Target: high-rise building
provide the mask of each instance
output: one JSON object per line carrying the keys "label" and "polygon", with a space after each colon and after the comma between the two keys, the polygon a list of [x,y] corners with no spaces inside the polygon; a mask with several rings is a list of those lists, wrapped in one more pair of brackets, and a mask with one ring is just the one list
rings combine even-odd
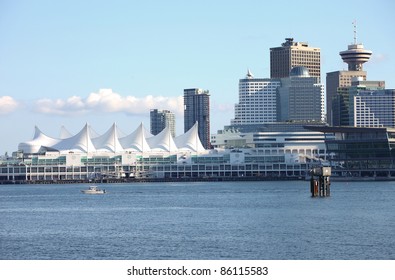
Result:
{"label": "high-rise building", "polygon": [[308,43],[304,42],[294,42],[292,38],[286,38],[284,43],[279,47],[270,48],[270,78],[280,78],[289,77],[289,74],[292,68],[296,66],[303,66],[307,68],[311,76],[320,78],[321,74],[320,70],[321,66],[320,59],[320,48],[309,47]]}
{"label": "high-rise building", "polygon": [[362,78],[355,78],[350,87],[339,88],[337,94],[333,100],[333,121],[335,126],[377,127],[395,127],[395,90],[385,89],[385,81],[363,81]]}
{"label": "high-rise building", "polygon": [[276,90],[280,85],[280,79],[270,79],[254,78],[249,69],[246,76],[247,77],[239,80],[239,103],[235,105],[235,118],[231,121],[231,125],[239,125],[262,124],[273,123],[277,121],[276,110]]}
{"label": "high-rise building", "polygon": [[168,110],[164,110],[152,109],[150,112],[150,130],[151,134],[156,135],[160,133],[165,127],[169,127],[172,136],[175,137],[175,114]]}
{"label": "high-rise building", "polygon": [[210,140],[210,95],[208,90],[204,90],[197,88],[193,88],[191,89],[184,89],[184,132],[186,132],[198,121],[198,132],[200,140],[202,144],[205,149],[211,149]]}
{"label": "high-rise building", "polygon": [[358,94],[354,96],[353,104],[354,112],[351,116],[354,116],[353,120],[354,126],[359,127],[386,127],[395,128],[395,89],[386,89],[384,90],[377,90],[373,92],[369,90],[360,90]]}
{"label": "high-rise building", "polygon": [[338,89],[345,88],[351,86],[351,83],[354,78],[360,78],[366,81],[367,73],[364,71],[336,71],[334,72],[330,72],[326,74],[326,113],[327,117],[326,119],[328,124],[333,125],[339,125],[339,121],[334,121],[335,116],[340,108],[334,106],[333,101],[338,93]]}
{"label": "high-rise building", "polygon": [[333,104],[333,100],[336,98],[338,103],[339,99],[336,96],[339,88],[345,88],[351,86],[352,80],[356,78],[362,78],[365,82],[367,78],[367,73],[363,69],[363,63],[367,62],[372,54],[372,51],[368,50],[365,50],[363,45],[357,43],[356,36],[356,27],[354,24],[354,43],[348,46],[348,49],[339,53],[342,58],[344,62],[348,64],[348,71],[338,71],[327,73],[326,78],[326,102],[327,122],[331,125],[340,125],[341,121],[338,119],[335,121],[333,120],[339,116],[341,108],[333,107],[341,104]]}
{"label": "high-rise building", "polygon": [[325,121],[324,104],[324,86],[319,83],[319,78],[310,76],[307,68],[302,66],[293,67],[288,78],[281,78],[281,87],[278,88],[277,103],[277,120],[281,122],[288,121],[308,121],[321,122]]}

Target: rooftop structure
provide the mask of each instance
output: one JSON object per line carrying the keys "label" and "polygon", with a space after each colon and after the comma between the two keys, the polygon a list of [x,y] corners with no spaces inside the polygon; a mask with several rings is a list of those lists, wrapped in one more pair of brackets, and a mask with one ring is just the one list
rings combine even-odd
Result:
{"label": "rooftop structure", "polygon": [[344,62],[348,64],[348,70],[351,71],[363,71],[363,63],[367,62],[370,58],[372,54],[372,51],[364,49],[363,45],[359,43],[357,43],[357,37],[356,24],[354,21],[354,43],[348,46],[348,50],[340,52],[340,54]]}
{"label": "rooftop structure", "polygon": [[87,123],[80,132],[70,137],[62,139],[50,137],[46,135],[37,127],[35,127],[35,133],[33,139],[29,141],[23,142],[18,145],[18,150],[26,154],[44,154],[47,152],[55,152],[61,154],[103,154],[129,152],[172,152],[176,151],[205,152],[198,135],[198,126],[196,122],[189,131],[177,137],[173,138],[169,127],[167,127],[158,134],[154,136],[147,131],[142,124],[134,131],[126,136],[122,136],[115,123],[105,134],[95,136],[92,132],[92,128]]}
{"label": "rooftop structure", "polygon": [[333,102],[337,97],[338,93],[338,89],[345,88],[351,86],[352,81],[356,78],[360,78],[366,82],[367,76],[367,72],[363,70],[363,63],[367,62],[372,54],[372,52],[364,49],[363,45],[357,43],[357,38],[356,25],[354,22],[354,40],[353,44],[349,45],[347,50],[339,53],[342,58],[344,62],[348,64],[348,71],[343,70],[331,72],[326,74],[326,104],[327,122],[331,125],[340,125],[338,118],[340,108],[336,106],[340,104],[333,104]]}
{"label": "rooftop structure", "polygon": [[292,68],[296,66],[303,66],[307,68],[311,76],[320,78],[321,74],[320,69],[321,64],[320,61],[320,48],[310,47],[307,42],[294,42],[294,38],[286,38],[284,43],[279,47],[270,48],[270,78],[281,78],[288,77]]}
{"label": "rooftop structure", "polygon": [[363,63],[367,62],[370,58],[372,54],[372,51],[364,49],[364,46],[361,44],[353,44],[348,46],[348,50],[340,52],[340,54],[344,62],[348,64],[348,70],[351,71],[363,71]]}

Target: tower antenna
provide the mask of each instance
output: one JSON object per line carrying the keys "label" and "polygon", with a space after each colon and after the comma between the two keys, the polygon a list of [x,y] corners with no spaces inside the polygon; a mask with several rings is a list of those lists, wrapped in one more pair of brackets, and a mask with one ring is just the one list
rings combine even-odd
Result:
{"label": "tower antenna", "polygon": [[353,22],[354,30],[354,45],[358,44],[357,43],[357,24],[355,18]]}

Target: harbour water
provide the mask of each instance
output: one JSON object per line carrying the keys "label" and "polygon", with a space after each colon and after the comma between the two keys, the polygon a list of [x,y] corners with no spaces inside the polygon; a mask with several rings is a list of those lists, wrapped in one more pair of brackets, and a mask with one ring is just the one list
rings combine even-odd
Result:
{"label": "harbour water", "polygon": [[336,182],[332,184],[331,196],[326,198],[311,198],[308,181],[266,182],[220,182],[112,184],[98,185],[108,192],[103,195],[87,195],[80,192],[89,185],[74,184],[66,185],[4,185],[0,187],[0,259],[77,259],[88,260],[107,259],[275,259],[358,259],[395,259],[395,182]]}

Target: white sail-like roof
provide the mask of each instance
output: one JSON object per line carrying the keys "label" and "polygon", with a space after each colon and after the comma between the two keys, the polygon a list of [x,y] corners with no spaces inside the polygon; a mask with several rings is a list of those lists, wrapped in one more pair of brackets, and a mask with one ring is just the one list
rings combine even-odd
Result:
{"label": "white sail-like roof", "polygon": [[32,153],[30,154],[38,153],[41,147],[43,146],[47,147],[48,146],[52,146],[56,144],[61,140],[59,139],[53,138],[48,136],[41,132],[41,131],[36,125],[35,128],[35,132],[32,140],[30,141],[24,142],[19,144],[18,146],[18,150],[20,150],[24,152],[25,153]]}
{"label": "white sail-like roof", "polygon": [[96,138],[100,136],[100,134],[95,131],[89,124],[88,126],[89,134],[91,138],[92,139]]}
{"label": "white sail-like roof", "polygon": [[58,151],[63,152],[83,152],[87,153],[90,152],[94,152],[96,151],[95,147],[92,142],[92,140],[90,136],[90,128],[88,124],[86,124],[82,130],[77,134],[71,137],[62,140],[58,143],[57,144],[52,146],[51,148]]}
{"label": "white sail-like roof", "polygon": [[198,133],[198,125],[197,123],[186,133],[175,138],[172,137],[169,126],[156,136],[152,136],[144,127],[142,122],[135,131],[128,135],[124,136],[120,132],[115,122],[111,128],[107,130],[104,134],[98,135],[87,123],[80,132],[75,135],[71,136],[69,132],[62,126],[60,139],[50,137],[41,132],[36,125],[33,139],[29,141],[20,143],[17,148],[27,154],[34,154],[49,151],[57,151],[63,154],[71,152],[82,153],[107,152],[111,153],[130,152],[200,152],[204,152],[205,150],[201,143]]}
{"label": "white sail-like roof", "polygon": [[201,143],[198,133],[198,122],[196,122],[186,133],[179,136],[174,139],[176,145],[179,150],[187,150],[196,152],[200,152],[205,151],[205,149]]}
{"label": "white sail-like roof", "polygon": [[177,147],[171,134],[170,127],[167,126],[158,134],[147,139],[147,141],[150,146],[152,150],[159,151],[163,151],[172,152],[177,151]]}
{"label": "white sail-like roof", "polygon": [[119,141],[122,146],[124,150],[135,151],[144,152],[149,151],[151,150],[149,145],[147,142],[146,138],[152,136],[149,132],[148,134],[147,131],[144,127],[142,123],[141,123],[137,129],[135,131],[128,135],[119,139]]}
{"label": "white sail-like roof", "polygon": [[92,143],[93,143],[97,151],[101,151],[116,152],[120,152],[124,149],[120,143],[118,137],[119,139],[118,130],[116,124],[114,123],[110,129],[107,132],[100,136],[93,139],[92,138]]}
{"label": "white sail-like roof", "polygon": [[60,135],[60,139],[65,139],[70,137],[73,136],[65,127],[65,126],[62,125],[61,128]]}

